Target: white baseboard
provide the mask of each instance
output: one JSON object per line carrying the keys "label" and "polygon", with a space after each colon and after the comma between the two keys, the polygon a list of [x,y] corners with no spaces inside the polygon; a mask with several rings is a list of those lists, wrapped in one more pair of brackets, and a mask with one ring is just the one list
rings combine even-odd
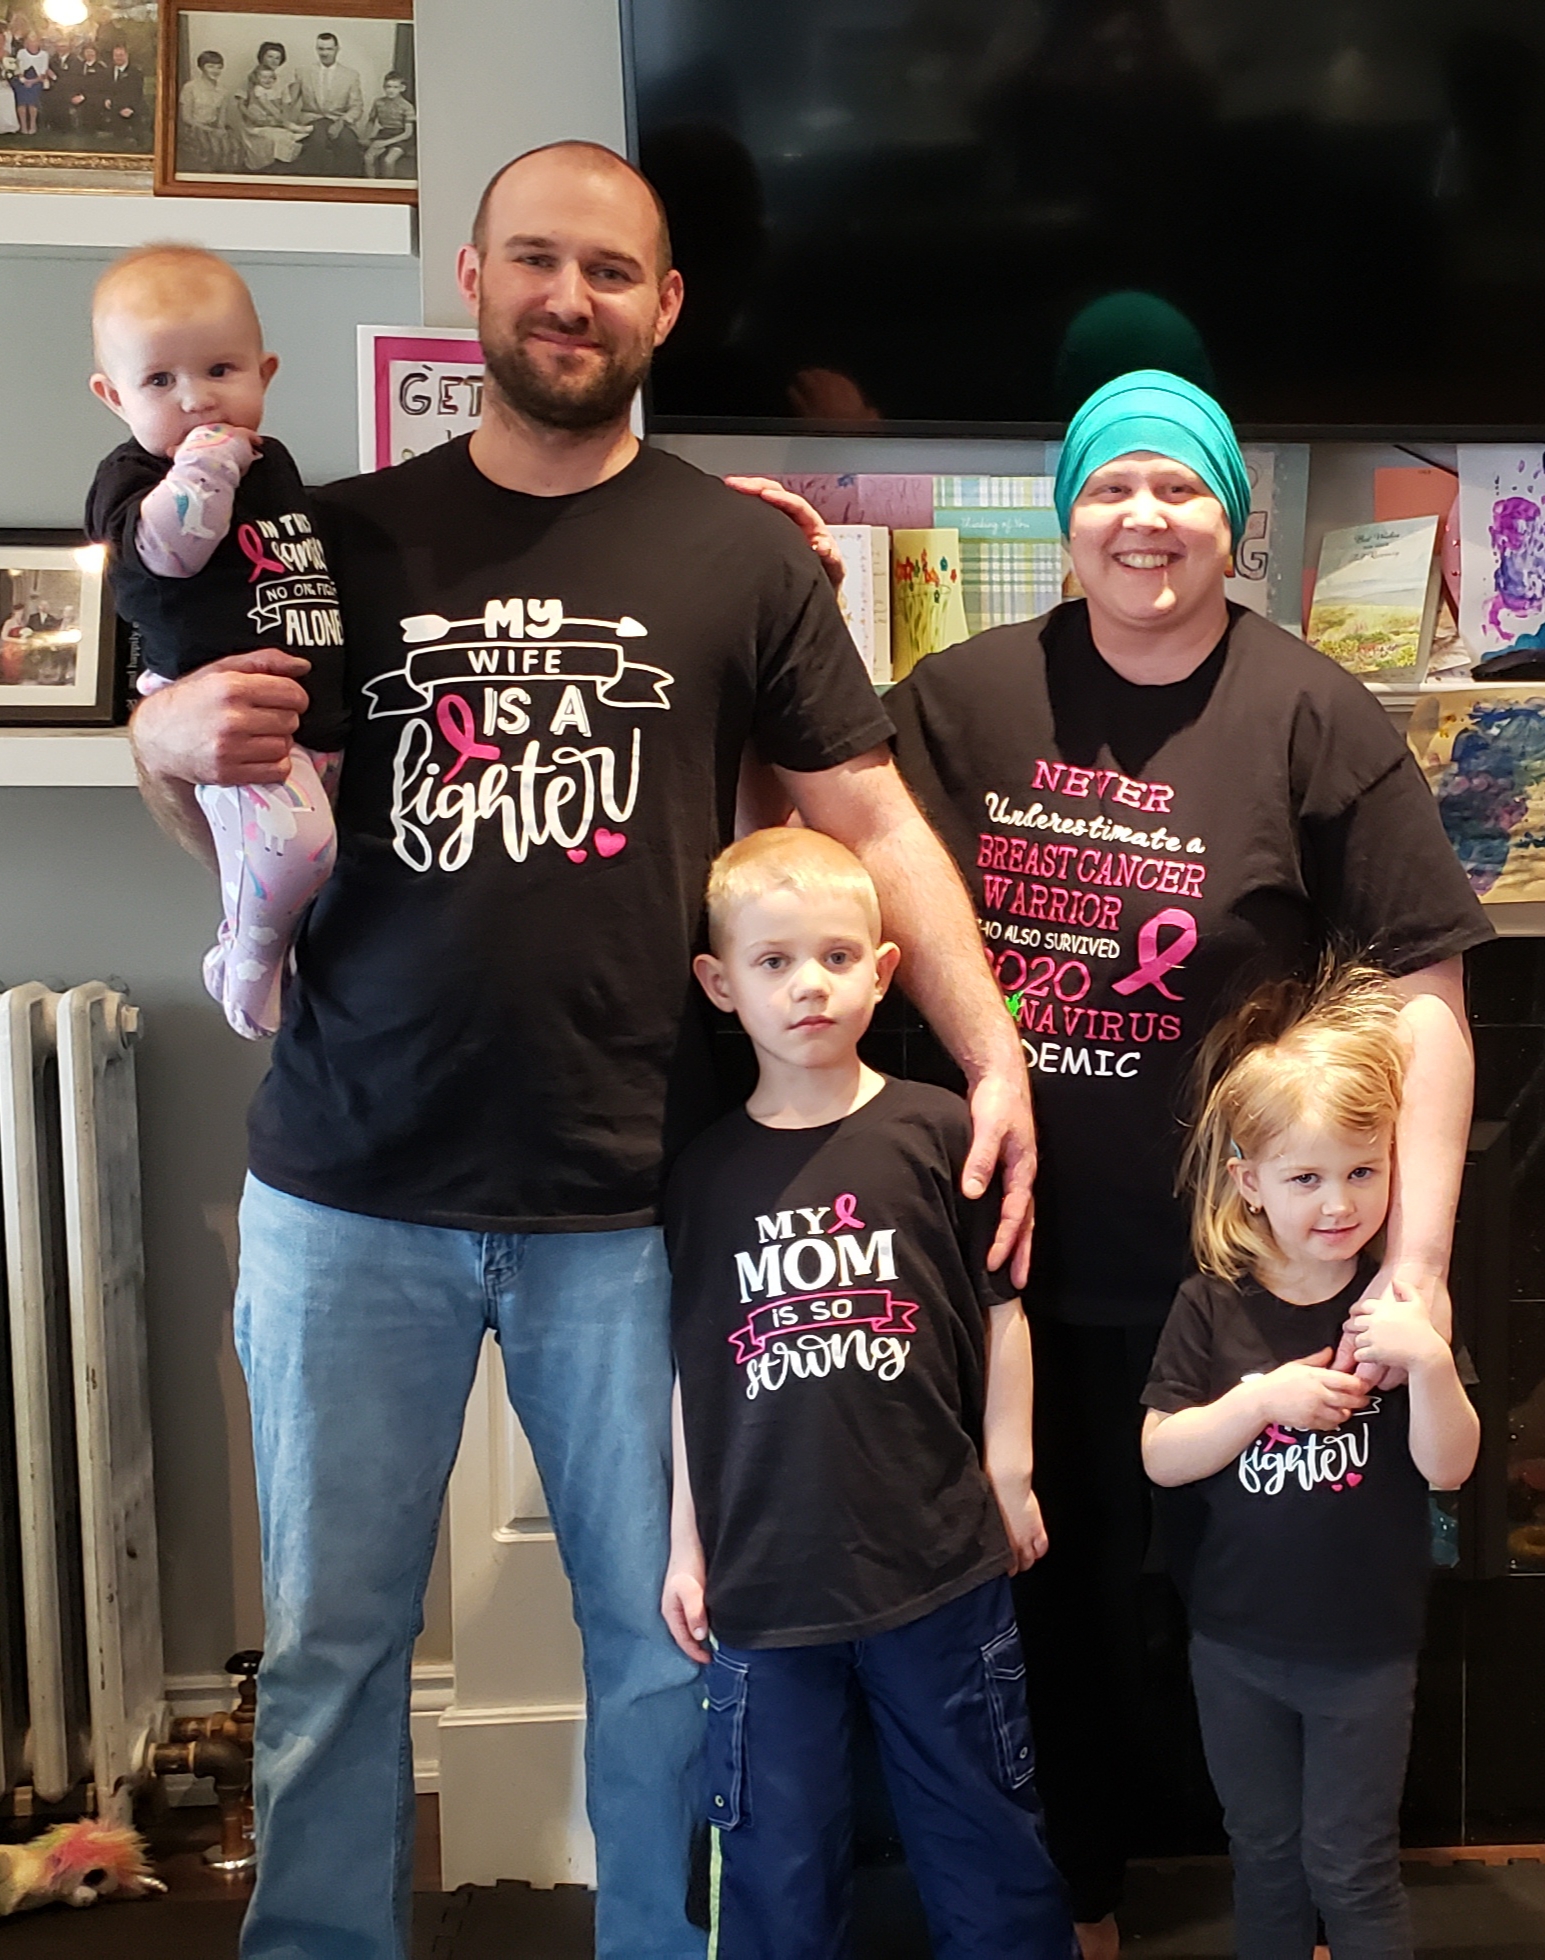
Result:
{"label": "white baseboard", "polygon": [[[436,1793],[439,1787],[439,1721],[441,1713],[452,1705],[455,1672],[448,1661],[422,1661],[413,1665],[410,1720],[413,1745],[415,1787],[419,1793]],[[216,1673],[166,1676],[165,1696],[172,1717],[209,1715],[230,1707],[235,1697],[231,1676]],[[174,1802],[213,1802],[212,1786],[207,1779],[167,1779],[181,1786],[171,1792]]]}

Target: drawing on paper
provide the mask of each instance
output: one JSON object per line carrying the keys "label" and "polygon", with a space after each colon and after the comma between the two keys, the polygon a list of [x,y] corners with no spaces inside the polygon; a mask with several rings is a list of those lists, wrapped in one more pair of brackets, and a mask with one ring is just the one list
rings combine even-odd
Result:
{"label": "drawing on paper", "polygon": [[1461,632],[1480,658],[1514,647],[1545,647],[1545,452],[1536,447],[1489,445],[1460,445]]}
{"label": "drawing on paper", "polygon": [[1419,700],[1412,715],[1407,738],[1436,798],[1444,827],[1476,894],[1491,904],[1545,900],[1545,686],[1538,684],[1442,692]]}

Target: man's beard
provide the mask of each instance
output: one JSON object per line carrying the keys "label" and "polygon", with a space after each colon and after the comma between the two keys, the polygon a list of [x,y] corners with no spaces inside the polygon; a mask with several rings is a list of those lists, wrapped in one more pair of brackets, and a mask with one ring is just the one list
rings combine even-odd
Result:
{"label": "man's beard", "polygon": [[652,347],[623,351],[609,346],[602,349],[603,361],[584,381],[577,377],[551,380],[538,369],[526,351],[525,336],[539,321],[523,322],[507,337],[498,339],[486,308],[479,314],[479,337],[489,377],[501,398],[515,412],[539,426],[581,434],[623,420],[650,367]]}

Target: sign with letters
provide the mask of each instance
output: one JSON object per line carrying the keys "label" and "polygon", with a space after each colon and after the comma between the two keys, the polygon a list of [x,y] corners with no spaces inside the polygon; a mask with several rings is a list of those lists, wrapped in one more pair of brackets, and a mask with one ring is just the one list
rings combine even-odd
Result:
{"label": "sign with letters", "polygon": [[470,328],[388,327],[366,325],[358,327],[359,458],[362,471],[372,471],[404,461],[475,429],[481,411],[484,363],[476,332]]}

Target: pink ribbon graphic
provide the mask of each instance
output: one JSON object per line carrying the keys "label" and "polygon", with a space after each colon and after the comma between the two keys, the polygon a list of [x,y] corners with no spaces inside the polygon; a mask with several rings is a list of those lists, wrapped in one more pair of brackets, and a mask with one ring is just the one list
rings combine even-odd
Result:
{"label": "pink ribbon graphic", "polygon": [[477,741],[473,713],[466,699],[457,695],[442,695],[436,702],[436,721],[441,733],[457,752],[458,759],[445,773],[443,780],[447,784],[453,781],[471,759],[498,761],[502,755],[498,745]]}
{"label": "pink ribbon graphic", "polygon": [[[1143,925],[1138,936],[1139,967],[1124,979],[1114,983],[1112,992],[1129,996],[1150,984],[1166,998],[1178,1002],[1183,998],[1164,985],[1163,976],[1180,965],[1197,946],[1198,934],[1195,919],[1187,912],[1177,908],[1168,908],[1156,914]],[[1161,951],[1158,931],[1165,926],[1174,928],[1176,936]]]}
{"label": "pink ribbon graphic", "polygon": [[834,1200],[835,1221],[834,1230],[838,1228],[856,1230],[866,1229],[863,1221],[856,1216],[856,1194],[847,1193],[837,1195]]}
{"label": "pink ribbon graphic", "polygon": [[[831,1333],[862,1324],[875,1334],[914,1334],[918,1304],[894,1299],[889,1291],[876,1289],[846,1293],[806,1295],[773,1302],[752,1311],[744,1326],[727,1336],[741,1365],[763,1352],[769,1340],[811,1333]],[[791,1308],[797,1309],[794,1319],[784,1322],[777,1317]],[[814,1307],[825,1306],[829,1312],[817,1319]]]}
{"label": "pink ribbon graphic", "polygon": [[1293,1446],[1298,1440],[1292,1433],[1281,1428],[1277,1423],[1272,1422],[1264,1433],[1264,1441],[1268,1447],[1280,1446],[1285,1448]]}
{"label": "pink ribbon graphic", "polygon": [[288,574],[288,567],[271,555],[255,524],[243,523],[238,527],[237,540],[239,547],[253,567],[248,581],[255,584],[266,571],[283,577]]}

